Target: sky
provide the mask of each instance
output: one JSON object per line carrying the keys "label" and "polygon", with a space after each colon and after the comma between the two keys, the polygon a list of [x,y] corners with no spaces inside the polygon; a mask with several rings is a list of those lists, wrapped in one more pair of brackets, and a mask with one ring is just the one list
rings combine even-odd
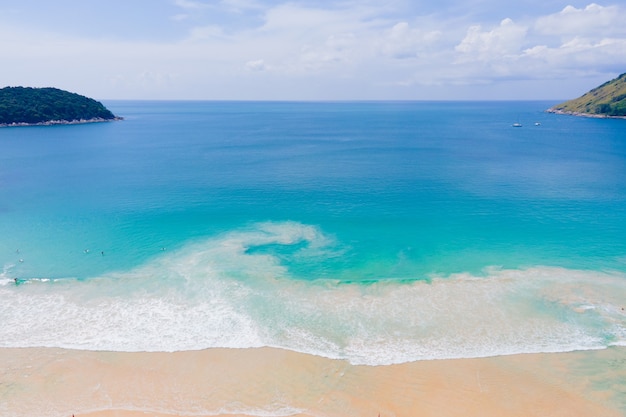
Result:
{"label": "sky", "polygon": [[236,100],[559,100],[572,99],[626,71],[626,0],[599,2],[567,0],[183,0],[0,0],[0,86],[56,87],[103,100],[123,99]]}

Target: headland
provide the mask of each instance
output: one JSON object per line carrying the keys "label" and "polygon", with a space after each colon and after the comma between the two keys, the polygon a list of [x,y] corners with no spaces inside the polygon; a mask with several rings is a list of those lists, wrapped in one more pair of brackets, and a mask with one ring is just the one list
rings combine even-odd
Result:
{"label": "headland", "polygon": [[570,100],[554,106],[546,111],[553,113],[598,118],[626,118],[626,72],[617,77],[593,89],[576,99]]}
{"label": "headland", "polygon": [[37,126],[43,126],[65,124],[77,124],[121,120],[121,117],[117,117],[101,103],[88,97],[54,88],[7,87],[0,89],[0,127]]}

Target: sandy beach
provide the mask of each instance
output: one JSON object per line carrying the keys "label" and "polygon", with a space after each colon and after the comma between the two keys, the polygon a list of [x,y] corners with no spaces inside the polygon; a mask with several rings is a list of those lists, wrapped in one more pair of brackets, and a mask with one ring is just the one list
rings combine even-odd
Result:
{"label": "sandy beach", "polygon": [[137,353],[81,351],[46,348],[0,349],[0,414],[6,417],[55,417],[68,416],[82,417],[259,416],[438,416],[526,417],[533,416],[621,416],[626,414],[626,348],[553,354],[533,354],[471,359],[424,361],[386,366],[355,366],[340,360],[334,360],[277,349],[221,349],[168,353]]}

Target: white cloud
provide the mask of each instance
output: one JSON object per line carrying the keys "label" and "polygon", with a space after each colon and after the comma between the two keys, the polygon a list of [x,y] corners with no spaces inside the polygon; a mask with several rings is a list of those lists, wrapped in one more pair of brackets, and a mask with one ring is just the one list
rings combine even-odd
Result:
{"label": "white cloud", "polygon": [[161,87],[165,86],[171,83],[174,78],[176,78],[176,74],[161,73],[157,73],[150,71],[145,71],[140,73],[138,78],[144,88],[156,86]]}
{"label": "white cloud", "polygon": [[578,9],[572,6],[567,6],[561,12],[538,18],[535,25],[535,29],[540,33],[548,35],[552,35],[569,37],[574,36],[595,38],[617,36],[626,34],[626,10],[623,9],[616,5],[610,6],[603,6],[593,3],[583,8]]}
{"label": "white cloud", "polygon": [[382,36],[377,47],[383,55],[395,58],[413,58],[418,56],[420,52],[428,50],[440,40],[442,36],[442,32],[437,30],[426,31],[411,27],[408,22],[400,22],[396,24]]}
{"label": "white cloud", "polygon": [[548,69],[560,74],[573,70],[590,73],[597,72],[623,72],[626,67],[626,39],[604,39],[596,42],[584,38],[576,37],[561,45],[553,48],[543,45],[535,46],[524,51],[524,56],[536,62],[543,62]]}
{"label": "white cloud", "polygon": [[201,41],[209,39],[220,38],[224,37],[224,33],[221,27],[214,25],[206,25],[208,26],[195,27],[191,29],[188,36],[187,41],[192,42]]}
{"label": "white cloud", "polygon": [[317,71],[332,66],[344,64],[354,59],[354,47],[357,46],[357,40],[354,34],[348,33],[341,33],[328,36],[325,41],[314,45],[308,44],[303,45],[300,50],[298,68],[291,68],[292,70],[301,71]]}
{"label": "white cloud", "polygon": [[470,26],[465,37],[454,49],[461,54],[460,61],[489,61],[500,60],[517,56],[521,51],[523,45],[526,39],[527,27],[514,23],[511,19],[507,18],[501,21],[500,25],[489,31],[483,31],[480,25]]}
{"label": "white cloud", "polygon": [[[480,99],[485,85],[502,85],[512,79],[530,81],[552,79],[562,82],[591,74],[608,79],[626,68],[625,6],[601,6],[594,4],[580,8],[569,7],[548,15],[508,18],[506,10],[483,20],[471,21],[466,16],[420,15],[417,6],[409,13],[407,3],[392,2],[352,1],[313,3],[286,2],[264,5],[258,0],[170,0],[170,8],[164,8],[159,24],[168,25],[173,37],[145,37],[143,41],[116,38],[95,38],[58,27],[32,27],[0,15],[0,47],[3,51],[3,80],[14,85],[57,85],[97,97],[152,98],[263,98],[265,93],[274,98],[391,98],[451,98],[460,90],[450,86],[467,86],[465,98],[474,95]],[[180,14],[172,16],[171,4],[178,6]]]}
{"label": "white cloud", "polygon": [[356,42],[356,36],[351,33],[342,33],[338,34],[331,35],[327,38],[326,43],[327,46],[332,49],[338,51],[346,50],[352,47]]}
{"label": "white cloud", "polygon": [[250,71],[264,71],[268,69],[268,68],[262,59],[257,59],[259,60],[252,60],[245,63],[245,68]]}
{"label": "white cloud", "polygon": [[227,10],[233,12],[242,13],[248,10],[263,10],[264,6],[256,1],[254,0],[222,0],[219,4]]}
{"label": "white cloud", "polygon": [[372,50],[365,43],[370,34],[369,22],[363,22],[367,12],[357,8],[331,10],[288,3],[275,6],[266,10],[263,16],[263,24],[257,29],[253,29],[238,33],[233,41],[240,45],[244,43],[264,50],[265,64],[270,65],[273,72],[293,76],[301,77],[309,74],[313,76],[321,71],[327,72],[338,71],[337,75],[351,71],[354,64],[362,59],[364,55],[372,52],[363,52],[366,48]]}
{"label": "white cloud", "polygon": [[174,0],[174,4],[179,7],[188,10],[196,10],[203,9],[211,7],[210,4],[205,3],[203,2],[192,0]]}
{"label": "white cloud", "polygon": [[324,33],[340,31],[353,23],[345,20],[345,15],[336,11],[319,8],[307,8],[288,3],[271,8],[266,11],[264,18],[265,22],[261,30],[262,32],[273,33],[283,33],[287,32],[299,38],[319,36],[320,33]]}
{"label": "white cloud", "polygon": [[537,36],[541,36],[541,43],[526,49],[523,57],[528,64],[526,68],[529,70],[543,63],[544,72],[554,74],[558,77],[567,76],[575,76],[579,74],[610,73],[623,72],[626,65],[626,9],[617,5],[609,6],[603,6],[592,3],[583,8],[568,6],[559,12],[537,18],[534,26],[534,30]]}

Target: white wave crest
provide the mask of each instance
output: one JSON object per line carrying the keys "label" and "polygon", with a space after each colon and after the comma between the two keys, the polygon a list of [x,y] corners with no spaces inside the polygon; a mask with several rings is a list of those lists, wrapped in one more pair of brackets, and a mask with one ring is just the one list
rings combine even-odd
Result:
{"label": "white wave crest", "polygon": [[380,365],[424,359],[475,357],[518,353],[563,351],[600,348],[626,342],[626,277],[620,273],[572,270],[549,267],[537,267],[520,270],[489,269],[480,277],[465,273],[413,282],[383,281],[367,284],[345,283],[335,280],[294,280],[288,267],[274,251],[253,250],[268,245],[291,246],[293,257],[305,257],[321,262],[337,255],[333,240],[313,226],[285,222],[259,224],[190,245],[178,251],[169,252],[136,269],[85,280],[27,281],[20,285],[0,285],[0,296],[4,301],[0,306],[0,347],[47,346],[101,350],[136,351],[162,351],[191,350],[218,347],[239,348],[273,346],[334,358],[344,358],[356,364]]}

